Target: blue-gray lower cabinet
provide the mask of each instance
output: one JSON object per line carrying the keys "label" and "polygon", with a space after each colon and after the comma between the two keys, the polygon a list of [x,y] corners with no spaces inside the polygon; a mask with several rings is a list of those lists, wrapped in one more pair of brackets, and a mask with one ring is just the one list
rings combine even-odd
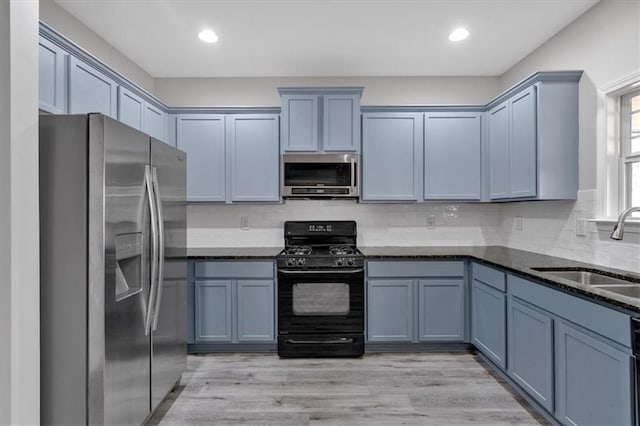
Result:
{"label": "blue-gray lower cabinet", "polygon": [[410,342],[414,339],[413,324],[414,280],[404,280],[370,279],[367,284],[367,340],[373,342],[379,341],[396,342]]}
{"label": "blue-gray lower cabinet", "polygon": [[556,324],[556,416],[563,424],[618,425],[630,425],[633,421],[633,381],[630,355],[566,323],[560,322]]}
{"label": "blue-gray lower cabinet", "polygon": [[464,261],[373,261],[367,263],[367,342],[461,342],[465,340],[465,296]]}
{"label": "blue-gray lower cabinet", "polygon": [[232,339],[232,282],[228,280],[208,280],[206,281],[195,281],[195,325],[194,329],[196,341],[204,342],[221,341],[230,342]]}
{"label": "blue-gray lower cabinet", "polygon": [[207,350],[215,351],[215,344],[275,343],[275,295],[274,262],[267,261],[189,261],[189,301],[188,305],[189,335],[189,344],[198,346],[197,352],[202,352],[203,343]]}
{"label": "blue-gray lower cabinet", "polygon": [[471,284],[471,335],[472,341],[476,348],[488,357],[500,367],[506,369],[507,364],[506,353],[506,295],[492,287],[474,279]]}
{"label": "blue-gray lower cabinet", "polygon": [[508,374],[515,381],[539,403],[549,411],[553,412],[553,321],[548,315],[511,297],[508,301],[507,318],[508,340]]}
{"label": "blue-gray lower cabinet", "polygon": [[419,314],[418,341],[464,341],[464,279],[455,278],[451,279],[436,278],[432,279],[418,279]]}
{"label": "blue-gray lower cabinet", "polygon": [[69,54],[61,48],[40,36],[39,45],[39,108],[42,110],[52,114],[65,114],[67,111],[67,70]]}

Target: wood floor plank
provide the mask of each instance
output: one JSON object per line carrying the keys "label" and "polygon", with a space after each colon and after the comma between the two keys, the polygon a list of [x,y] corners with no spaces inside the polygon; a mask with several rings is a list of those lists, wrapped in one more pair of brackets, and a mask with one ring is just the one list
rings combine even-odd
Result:
{"label": "wood floor plank", "polygon": [[149,425],[272,425],[436,425],[441,424],[532,425],[540,424],[540,418],[530,413],[521,398],[517,398],[502,384],[498,382],[472,354],[456,353],[367,354],[362,359],[281,359],[272,354],[216,354],[189,356],[188,370],[183,377],[180,392],[167,400],[163,409],[149,421]]}

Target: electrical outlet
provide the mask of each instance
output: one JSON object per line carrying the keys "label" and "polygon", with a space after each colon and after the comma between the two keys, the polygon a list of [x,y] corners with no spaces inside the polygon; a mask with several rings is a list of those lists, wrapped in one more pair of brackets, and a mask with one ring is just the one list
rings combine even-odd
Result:
{"label": "electrical outlet", "polygon": [[240,219],[240,228],[243,230],[247,230],[249,229],[248,216],[241,216]]}
{"label": "electrical outlet", "polygon": [[516,216],[514,219],[514,226],[515,230],[520,231],[524,230],[523,229],[523,217],[519,216]]}
{"label": "electrical outlet", "polygon": [[434,214],[427,216],[426,221],[426,225],[427,229],[435,229],[436,225],[436,218]]}
{"label": "electrical outlet", "polygon": [[576,236],[579,236],[586,237],[587,233],[587,219],[585,218],[576,218],[576,222],[575,227]]}

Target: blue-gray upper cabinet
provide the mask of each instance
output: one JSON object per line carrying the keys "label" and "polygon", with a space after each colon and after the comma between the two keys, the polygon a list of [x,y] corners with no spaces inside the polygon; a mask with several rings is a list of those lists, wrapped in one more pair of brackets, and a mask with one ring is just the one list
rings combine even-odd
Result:
{"label": "blue-gray upper cabinet", "polygon": [[481,131],[482,113],[476,112],[463,112],[459,113],[425,113],[424,155],[424,200],[444,200],[448,199],[465,200],[479,200],[481,196]]}
{"label": "blue-gray upper cabinet", "polygon": [[554,387],[553,380],[553,320],[543,312],[510,297],[508,301],[508,317],[507,325],[508,333],[508,374],[539,403],[549,411],[553,413],[553,391]]}
{"label": "blue-gray upper cabinet", "polygon": [[418,279],[419,316],[418,341],[464,341],[464,280],[456,278],[452,279],[442,278]]}
{"label": "blue-gray upper cabinet", "polygon": [[556,325],[556,418],[563,424],[622,425],[633,425],[633,378],[630,355],[593,337],[577,328],[559,321]]}
{"label": "blue-gray upper cabinet", "polygon": [[54,114],[63,114],[67,113],[67,71],[69,54],[61,48],[40,36],[39,45],[39,108],[44,111]]}
{"label": "blue-gray upper cabinet", "polygon": [[501,96],[489,104],[488,116],[488,143],[489,197],[494,200],[525,199],[551,200],[556,199],[576,199],[578,183],[578,83],[581,72],[550,72],[536,74],[535,83],[527,83]]}
{"label": "blue-gray upper cabinet", "polygon": [[417,201],[422,198],[422,179],[423,121],[424,113],[364,113],[362,117],[363,136],[362,141],[362,199],[366,201]]}
{"label": "blue-gray upper cabinet", "polygon": [[471,299],[471,339],[476,348],[498,365],[501,369],[506,369],[507,365],[506,316],[506,277],[504,272],[475,263],[472,263]]}
{"label": "blue-gray upper cabinet", "polygon": [[121,86],[118,89],[118,120],[123,123],[138,130],[143,131],[144,114],[145,106],[144,100],[135,94]]}
{"label": "blue-gray upper cabinet", "polygon": [[360,100],[363,87],[309,87],[307,88],[279,88],[282,104],[281,114],[282,118],[282,152],[359,152],[360,142]]}
{"label": "blue-gray upper cabinet", "polygon": [[277,114],[258,114],[254,115],[235,115],[227,116],[227,140],[229,156],[230,184],[231,201],[279,201],[280,197],[279,164],[279,120]]}
{"label": "blue-gray upper cabinet", "polygon": [[194,202],[223,202],[227,200],[226,189],[226,157],[225,134],[225,116],[212,114],[189,114],[176,116],[176,137],[177,147],[187,153],[187,201]]}
{"label": "blue-gray upper cabinet", "polygon": [[118,101],[118,94],[116,82],[91,66],[74,57],[70,57],[69,90],[69,113],[73,114],[92,113],[101,113],[117,119]]}
{"label": "blue-gray upper cabinet", "polygon": [[144,132],[159,140],[167,142],[167,113],[147,102],[144,103],[143,124],[143,128]]}

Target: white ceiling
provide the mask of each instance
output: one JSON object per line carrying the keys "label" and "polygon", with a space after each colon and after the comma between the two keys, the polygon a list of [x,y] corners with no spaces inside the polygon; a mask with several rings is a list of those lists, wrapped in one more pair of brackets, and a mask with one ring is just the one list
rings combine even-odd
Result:
{"label": "white ceiling", "polygon": [[[272,0],[57,0],[55,1],[154,77],[357,76],[495,76],[503,73],[595,4],[596,0]],[[455,44],[448,41],[448,33],[457,26],[466,26],[472,34],[466,41]],[[205,44],[196,37],[202,28],[212,28],[221,40],[215,44]]]}

